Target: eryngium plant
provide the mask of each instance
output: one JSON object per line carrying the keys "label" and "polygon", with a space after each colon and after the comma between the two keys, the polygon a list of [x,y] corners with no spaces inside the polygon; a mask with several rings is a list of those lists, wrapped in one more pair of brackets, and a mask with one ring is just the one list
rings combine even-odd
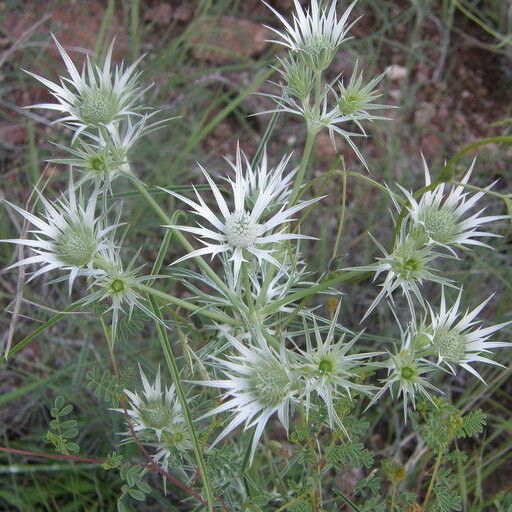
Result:
{"label": "eryngium plant", "polygon": [[[334,145],[340,136],[367,166],[355,137],[365,137],[368,122],[387,120],[373,112],[391,108],[378,102],[386,73],[365,79],[357,62],[349,75],[327,83],[325,75],[352,28],[355,2],[340,14],[336,0],[327,5],[314,0],[305,8],[296,0],[291,22],[269,5],[282,27],[271,27],[286,52],[276,59],[280,80],[270,97],[278,105],[269,111],[302,116],[307,137],[297,169],[291,167],[292,154],[270,157],[263,141],[254,160],[239,148],[219,177],[204,163],[194,181],[208,186],[200,192],[193,186],[178,194],[171,185],[162,189],[189,210],[186,214],[156,201],[151,188],[137,178],[131,160],[132,146],[162,123],[148,121],[158,114],[145,106],[138,61],[125,68],[112,66],[112,44],[102,64],[86,61],[80,69],[55,38],[68,73],[57,82],[29,73],[47,87],[57,102],[32,106],[60,113],[55,123],[68,131],[69,144],[57,146],[66,153],[52,161],[70,168],[68,188],[61,196],[37,189],[34,203],[26,209],[5,201],[33,229],[5,242],[18,244],[31,252],[10,266],[29,268],[30,282],[51,271],[58,275],[51,285],[69,281],[69,310],[84,309],[99,319],[113,371],[94,372],[91,386],[112,399],[112,410],[123,415],[125,426],[115,454],[105,458],[104,469],[118,469],[124,482],[120,503],[143,499],[151,489],[143,479],[150,471],[162,475],[164,492],[188,498],[181,507],[193,510],[337,510],[344,504],[360,502],[358,510],[428,510],[440,510],[442,493],[452,488],[449,461],[441,471],[443,457],[457,438],[478,435],[485,419],[479,411],[461,413],[450,403],[452,382],[468,386],[468,377],[484,380],[478,369],[482,363],[499,366],[492,351],[511,347],[507,340],[509,321],[489,326],[479,314],[490,299],[462,313],[462,305],[473,301],[462,293],[463,273],[447,278],[446,264],[463,258],[470,244],[480,251],[492,248],[481,240],[498,236],[492,224],[506,219],[505,215],[483,215],[483,203],[492,185],[483,189],[468,185],[474,163],[458,183],[432,178],[425,161],[425,187],[415,191],[378,184],[378,169],[364,181],[377,186],[398,210],[389,245],[375,241],[382,254],[373,261],[343,269],[331,265],[318,275],[307,270],[307,250],[298,243],[316,245],[316,233],[300,219],[310,211],[321,212],[323,197],[309,197],[308,166],[317,134],[326,128]],[[154,212],[162,239],[155,261],[144,261],[141,250],[129,255],[128,230],[119,235],[124,215],[112,199],[123,176]],[[140,323],[141,317],[153,326],[167,370],[161,375],[159,362],[140,370],[142,383],[127,384],[116,360],[124,346],[116,342],[128,330],[133,346],[151,327]],[[390,413],[401,429],[410,429],[418,453],[402,468],[401,450],[390,447],[376,455],[385,461],[375,463],[369,426]],[[347,285],[374,277],[374,297],[358,319],[345,326],[340,323],[344,300],[338,286],[344,282],[346,296],[356,292]],[[363,468],[350,498],[331,484],[349,466]],[[408,486],[403,472],[413,473],[431,462],[425,444],[438,456],[428,483]],[[378,312],[397,324],[395,331],[374,332],[370,318]],[[30,336],[4,353],[10,359],[36,336]],[[179,280],[193,295],[184,296],[168,283]],[[453,288],[459,289],[451,306],[446,294]],[[65,315],[59,315],[39,328],[38,334]],[[172,248],[169,267],[161,267]],[[451,421],[440,438],[435,432]],[[123,447],[136,446],[139,456]],[[73,170],[82,176],[74,182]]]}

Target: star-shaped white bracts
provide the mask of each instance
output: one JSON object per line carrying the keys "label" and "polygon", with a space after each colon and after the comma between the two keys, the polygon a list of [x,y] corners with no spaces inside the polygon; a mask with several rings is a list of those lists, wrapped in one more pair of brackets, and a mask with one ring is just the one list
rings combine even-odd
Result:
{"label": "star-shaped white bracts", "polygon": [[381,289],[368,309],[362,320],[370,314],[386,296],[393,303],[393,293],[400,288],[407,301],[414,320],[415,318],[415,310],[413,298],[417,299],[421,306],[426,307],[426,303],[420,288],[424,281],[429,281],[448,286],[453,286],[451,281],[438,275],[431,263],[437,257],[447,257],[447,255],[434,251],[431,245],[419,245],[417,241],[406,233],[405,223],[403,223],[401,230],[393,251],[389,254],[382,245],[374,239],[374,241],[385,256],[377,258],[377,263],[371,265],[349,268],[345,270],[375,271],[374,282],[382,272],[387,276],[380,285]]}
{"label": "star-shaped white bracts", "polygon": [[317,0],[311,0],[309,9],[304,10],[299,1],[294,0],[295,11],[293,15],[293,24],[289,23],[285,18],[268,3],[264,2],[284,26],[284,32],[268,26],[280,39],[272,42],[285,46],[293,52],[297,52],[311,67],[320,71],[326,69],[332,61],[339,47],[346,39],[346,35],[355,22],[347,25],[347,21],[357,1],[353,1],[338,20],[337,11],[337,0],[333,0],[329,8],[321,9]]}
{"label": "star-shaped white bracts", "polygon": [[438,358],[438,362],[444,362],[454,374],[453,366],[457,364],[483,381],[481,375],[470,365],[477,362],[500,366],[500,364],[481,354],[491,354],[491,349],[500,348],[512,348],[512,342],[499,342],[487,341],[492,334],[511,324],[512,320],[488,327],[474,326],[482,322],[475,319],[492,297],[491,296],[470,312],[468,309],[462,316],[459,312],[462,293],[462,289],[455,302],[451,308],[447,308],[445,296],[443,288],[442,292],[440,308],[438,312],[434,312],[429,304],[431,324],[425,331],[425,335],[430,339],[431,347]]}
{"label": "star-shaped white bracts", "polygon": [[108,50],[102,67],[92,64],[88,58],[80,73],[67,53],[54,36],[55,43],[69,73],[69,77],[60,77],[60,85],[31,72],[26,72],[45,85],[56,99],[57,103],[44,103],[31,106],[31,108],[41,108],[56,111],[65,116],[54,122],[66,123],[75,129],[75,138],[83,131],[91,126],[96,128],[107,125],[131,115],[140,115],[135,112],[140,109],[136,104],[143,93],[138,84],[140,74],[135,71],[140,59],[125,69],[118,67],[112,69],[112,62],[113,40]]}
{"label": "star-shaped white bracts", "polygon": [[410,330],[402,333],[401,346],[399,350],[394,354],[390,353],[388,359],[381,363],[373,363],[377,367],[381,367],[387,369],[388,376],[382,380],[383,386],[375,395],[369,404],[366,409],[370,408],[381,399],[388,389],[393,398],[395,394],[397,388],[396,396],[398,400],[401,396],[405,421],[407,421],[408,405],[410,401],[415,409],[417,396],[421,396],[434,403],[430,392],[440,393],[442,392],[429,382],[426,376],[439,369],[436,366],[416,353],[411,343],[412,337]]}
{"label": "star-shaped white bracts", "polygon": [[[411,235],[420,242],[431,243],[446,247],[453,252],[450,246],[455,245],[489,246],[476,238],[481,237],[495,237],[499,235],[478,230],[482,225],[499,220],[509,218],[501,215],[481,216],[485,209],[484,207],[472,215],[466,216],[468,212],[485,194],[492,186],[473,194],[465,191],[464,185],[467,184],[475,165],[475,160],[461,181],[462,185],[454,186],[446,193],[446,186],[443,182],[431,190],[425,192],[418,201],[410,192],[401,187],[409,204],[408,209],[411,225],[410,229]],[[432,182],[427,163],[423,157],[425,180],[425,185],[429,186]]]}
{"label": "star-shaped white bracts", "polygon": [[197,203],[175,192],[163,189],[187,204],[192,208],[192,212],[207,221],[213,228],[209,228],[200,224],[196,227],[177,225],[165,226],[197,235],[204,247],[193,251],[179,259],[175,263],[194,257],[210,254],[214,256],[223,253],[229,253],[233,266],[234,281],[237,283],[242,262],[247,261],[244,256],[251,254],[260,261],[266,260],[280,269],[281,265],[273,256],[275,244],[286,240],[307,239],[313,238],[304,235],[287,232],[283,229],[275,233],[275,229],[293,220],[291,216],[322,198],[316,198],[301,202],[290,208],[283,205],[274,213],[271,209],[277,200],[283,197],[284,191],[289,182],[283,179],[281,163],[278,172],[270,173],[265,180],[259,179],[259,186],[256,197],[248,204],[251,174],[243,173],[242,155],[238,148],[234,167],[236,180],[228,179],[234,198],[234,209],[230,209],[220,190],[203,168],[201,169],[210,187],[220,211],[220,215],[213,212],[196,190]]}
{"label": "star-shaped white bracts", "polygon": [[213,416],[226,412],[230,412],[232,416],[231,420],[214,442],[213,446],[243,423],[245,430],[255,427],[251,448],[250,462],[252,460],[258,443],[266,424],[271,416],[276,412],[283,427],[288,431],[289,423],[289,412],[292,401],[297,392],[287,349],[282,345],[278,353],[263,342],[258,346],[246,346],[231,335],[226,331],[225,335],[236,352],[224,360],[215,358],[215,365],[220,367],[226,379],[197,382],[199,384],[222,390],[224,403],[205,414],[202,418]]}
{"label": "star-shaped white bracts", "polygon": [[[143,386],[142,394],[125,389],[124,392],[128,399],[130,407],[126,407],[126,411],[132,422],[132,428],[134,432],[141,432],[146,430],[153,431],[160,442],[164,434],[170,435],[187,431],[184,428],[185,422],[178,399],[177,398],[174,384],[167,388],[162,389],[160,370],[159,368],[154,383],[150,384],[146,376],[143,371],[139,366],[140,375]],[[190,440],[183,439],[182,442],[190,446]],[[125,409],[113,409],[117,412],[124,413]]]}
{"label": "star-shaped white bracts", "polygon": [[357,368],[362,368],[368,363],[364,360],[381,354],[380,352],[348,354],[359,338],[360,334],[352,337],[351,341],[345,341],[345,332],[336,340],[335,333],[341,302],[332,320],[327,335],[323,338],[316,320],[313,315],[313,329],[316,345],[312,344],[309,327],[304,318],[304,331],[306,339],[306,350],[299,349],[299,356],[297,368],[305,381],[304,392],[306,399],[306,416],[309,412],[312,393],[317,394],[326,406],[331,430],[336,426],[346,432],[345,428],[334,407],[334,400],[344,396],[350,398],[353,391],[370,394],[374,387],[357,383]]}
{"label": "star-shaped white bracts", "polygon": [[90,274],[94,257],[100,251],[109,249],[113,244],[111,237],[106,236],[117,228],[120,224],[106,225],[104,216],[96,217],[95,213],[98,196],[96,189],[85,202],[81,196],[77,197],[76,191],[71,181],[68,191],[67,196],[63,195],[53,203],[49,202],[40,192],[36,190],[38,199],[43,207],[44,213],[38,216],[23,209],[5,200],[8,205],[21,215],[36,228],[28,232],[34,235],[31,239],[7,239],[2,242],[12,243],[28,247],[37,254],[27,257],[13,264],[10,268],[34,264],[43,266],[31,275],[31,279],[55,269],[69,271],[69,287],[70,291],[77,276],[85,272]]}

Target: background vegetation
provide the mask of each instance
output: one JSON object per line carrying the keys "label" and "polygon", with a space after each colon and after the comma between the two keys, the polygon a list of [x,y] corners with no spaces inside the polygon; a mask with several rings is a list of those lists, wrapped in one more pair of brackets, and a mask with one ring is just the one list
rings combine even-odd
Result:
{"label": "background vegetation", "polygon": [[[112,37],[116,37],[116,58],[130,61],[146,52],[143,68],[146,81],[154,83],[147,96],[152,106],[178,118],[142,142],[134,154],[136,173],[153,186],[189,185],[200,180],[196,160],[214,173],[226,170],[221,156],[234,154],[237,139],[248,154],[253,154],[269,125],[270,116],[250,116],[271,106],[267,99],[252,93],[272,91],[272,68],[277,48],[264,42],[270,36],[261,24],[274,22],[269,10],[258,0],[149,1],[0,1],[0,196],[25,205],[36,181],[49,178],[54,189],[65,183],[65,169],[44,162],[57,151],[47,140],[65,140],[47,118],[22,107],[45,99],[46,93],[22,68],[54,79],[62,70],[49,34],[53,31],[75,60],[103,52]],[[354,27],[353,36],[336,58],[336,72],[348,71],[357,57],[369,76],[390,68],[382,86],[387,102],[401,107],[391,113],[394,122],[375,124],[362,149],[375,180],[417,188],[423,180],[420,151],[424,153],[434,174],[446,161],[472,143],[488,138],[503,137],[473,150],[455,164],[459,176],[478,152],[473,184],[483,186],[497,180],[494,190],[504,196],[492,198],[491,211],[503,213],[512,200],[512,148],[505,143],[512,130],[512,6],[503,0],[360,0],[355,11],[365,18]],[[45,438],[56,395],[73,404],[82,456],[94,459],[113,452],[123,429],[122,416],[109,413],[98,389],[99,370],[108,366],[108,353],[101,326],[92,316],[83,313],[71,324],[57,323],[0,368],[0,446],[9,450],[0,452],[0,510],[47,511],[113,510],[122,485],[115,473],[105,472],[96,461],[73,462],[16,454],[13,450],[52,452]],[[347,266],[370,263],[378,252],[365,230],[379,236],[389,232],[388,199],[362,182],[349,177],[346,191],[345,226],[341,244],[333,254],[341,202],[341,180],[325,173],[342,165],[351,171],[366,172],[348,148],[340,144],[341,160],[333,151],[328,140],[321,136],[314,153],[315,193],[328,190],[329,197],[303,220],[320,241],[304,249],[310,270],[324,270],[326,262],[335,259]],[[500,359],[507,367],[480,369],[489,387],[461,375],[449,391],[460,409],[481,408],[488,417],[485,432],[478,442],[463,442],[459,448],[468,454],[457,475],[465,510],[501,510],[493,503],[499,492],[512,491],[512,373],[510,352],[502,351]],[[0,270],[0,347],[17,342],[68,304],[67,290],[37,281],[26,287],[17,271]],[[512,279],[510,224],[503,223],[495,251],[469,253],[464,262],[445,269],[445,276],[466,275],[465,290],[476,306],[493,292],[496,296],[485,310],[488,322],[496,323],[511,319]],[[368,415],[371,448],[384,459],[401,453],[403,461],[409,460],[408,431],[400,418],[401,410],[389,401]],[[128,385],[138,381],[136,364],[153,369],[162,357],[153,332],[135,317],[133,324],[124,326],[118,358]],[[124,214],[132,219],[130,233],[134,251],[143,245],[144,259],[155,260],[160,238],[157,220],[124,182]],[[273,125],[268,149],[277,161],[285,153],[303,146],[304,131],[299,121],[281,115]],[[374,296],[374,287],[364,282],[344,288],[341,322],[354,330]],[[169,489],[171,499],[152,491],[142,510],[189,510],[177,491]],[[367,339],[376,343],[397,328],[377,312],[365,324]],[[0,238],[13,238],[23,227],[4,207],[0,211]],[[359,469],[345,470],[335,484],[350,496],[361,475]],[[0,268],[6,267],[17,258],[17,250],[3,243],[0,247]],[[286,450],[287,442],[276,429],[274,450]],[[270,2],[283,13],[291,9],[291,0]],[[421,484],[426,468],[406,477]],[[157,195],[160,205],[171,208],[169,196]],[[180,254],[171,247],[165,259],[168,264]],[[162,480],[156,475],[151,483],[157,490]],[[185,294],[177,283],[170,293]],[[135,455],[137,449],[129,447],[123,453]],[[258,480],[258,467],[251,476]]]}

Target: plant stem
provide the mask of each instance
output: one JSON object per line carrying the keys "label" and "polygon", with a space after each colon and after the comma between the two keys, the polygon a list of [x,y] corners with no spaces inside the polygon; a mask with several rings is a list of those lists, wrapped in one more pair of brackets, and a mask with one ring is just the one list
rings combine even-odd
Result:
{"label": "plant stem", "polygon": [[162,291],[153,288],[149,286],[140,284],[137,289],[165,303],[170,303],[196,313],[207,317],[218,322],[225,323],[232,325],[239,325],[240,321],[227,315],[206,309],[184,300],[173,296]]}
{"label": "plant stem", "polygon": [[297,201],[299,197],[301,188],[305,175],[311,155],[315,140],[316,136],[316,132],[314,132],[310,129],[308,129],[306,141],[304,150],[300,164],[298,173],[297,174],[289,203],[289,207],[293,206]]}
{"label": "plant stem", "polygon": [[[178,397],[192,441],[196,459],[201,475],[208,504],[208,511],[213,512],[213,495],[210,482],[206,471],[206,467],[203,456],[198,437],[194,427],[191,413],[188,404],[184,390],[181,383],[180,375],[177,363],[169,343],[166,331],[161,322],[155,321],[155,325],[161,346],[164,353],[165,360],[173,381],[176,387]],[[156,317],[162,320],[162,316],[155,299],[153,296],[148,296],[154,313]]]}
{"label": "plant stem", "polygon": [[247,262],[242,263],[242,269],[243,285],[245,289],[245,293],[246,301],[250,316],[253,317],[254,315],[254,301],[251,295],[251,281],[250,283],[248,264]]}
{"label": "plant stem", "polygon": [[422,509],[426,512],[427,512],[427,505],[429,501],[434,485],[437,474],[438,471],[440,466],[443,454],[443,453],[444,452],[440,451],[437,456],[433,471],[425,498]]}
{"label": "plant stem", "polygon": [[338,252],[339,245],[342,237],[345,217],[346,207],[346,192],[347,188],[346,183],[346,179],[347,175],[346,172],[343,172],[342,177],[342,203],[340,211],[339,219],[338,224],[338,229],[335,243],[332,254],[331,259],[335,258]]}
{"label": "plant stem", "polygon": [[390,512],[394,512],[395,508],[396,495],[397,489],[397,485],[395,484],[393,484],[391,499]]}

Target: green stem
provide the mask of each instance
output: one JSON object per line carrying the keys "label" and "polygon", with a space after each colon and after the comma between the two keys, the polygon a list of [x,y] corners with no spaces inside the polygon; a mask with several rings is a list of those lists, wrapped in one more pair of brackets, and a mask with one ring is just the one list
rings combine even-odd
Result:
{"label": "green stem", "polygon": [[247,262],[242,263],[242,271],[243,285],[245,289],[245,293],[246,301],[250,316],[253,317],[254,315],[254,301],[251,295],[251,281],[250,283],[248,264]]}
{"label": "green stem", "polygon": [[394,512],[395,508],[396,496],[397,489],[397,485],[395,484],[393,484],[392,493],[391,499],[390,512]]}
{"label": "green stem", "polygon": [[342,178],[342,204],[340,209],[340,213],[339,217],[337,234],[335,243],[332,254],[331,259],[335,258],[338,252],[339,245],[342,237],[345,217],[346,205],[346,188],[347,190],[346,181],[347,173],[343,171]]}
{"label": "green stem", "polygon": [[170,303],[188,310],[207,317],[218,322],[225,323],[232,325],[239,325],[240,321],[227,315],[213,311],[211,311],[179,298],[173,296],[162,291],[158,290],[146,285],[139,284],[137,287],[139,291],[148,294],[161,302],[169,304]]}
{"label": "green stem", "polygon": [[426,512],[427,510],[427,505],[429,501],[434,485],[439,468],[442,460],[443,453],[444,452],[440,451],[436,459],[436,460],[433,471],[425,498],[422,509]]}
{"label": "green stem", "polygon": [[316,133],[309,129],[308,131],[304,150],[300,164],[298,173],[297,174],[289,203],[289,207],[293,206],[297,201],[299,197],[301,188],[305,175],[311,155],[314,143],[316,137]]}
{"label": "green stem", "polygon": [[[170,345],[165,328],[161,322],[155,321],[155,325],[168,369],[175,385],[178,397],[192,441],[196,459],[201,475],[208,504],[208,511],[213,512],[213,494],[210,482],[207,474],[206,467],[198,437],[194,427],[192,417],[181,381],[178,366]],[[154,296],[149,296],[153,312],[158,319],[163,320]]]}
{"label": "green stem", "polygon": [[[296,177],[290,201],[288,206],[291,207],[297,202],[300,194],[300,189],[305,176],[318,130],[311,128],[308,123],[307,128],[307,136],[304,150],[300,164],[298,173]],[[314,103],[312,107],[314,112],[320,112],[322,99],[322,79],[323,75],[322,71],[317,71],[315,74],[315,80]]]}

